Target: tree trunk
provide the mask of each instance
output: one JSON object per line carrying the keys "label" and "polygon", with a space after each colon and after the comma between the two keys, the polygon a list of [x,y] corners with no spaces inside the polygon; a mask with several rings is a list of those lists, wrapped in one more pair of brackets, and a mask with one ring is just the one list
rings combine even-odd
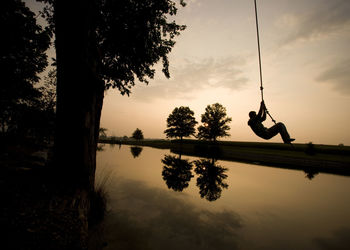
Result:
{"label": "tree trunk", "polygon": [[54,161],[55,165],[63,175],[66,180],[72,184],[83,186],[92,189],[94,185],[96,162],[96,152],[100,119],[103,101],[104,89],[104,84],[102,80],[98,78],[97,69],[98,56],[94,28],[93,0],[86,0],[64,1],[58,0],[55,5],[56,39],[57,67],[57,102],[55,144],[54,151]]}

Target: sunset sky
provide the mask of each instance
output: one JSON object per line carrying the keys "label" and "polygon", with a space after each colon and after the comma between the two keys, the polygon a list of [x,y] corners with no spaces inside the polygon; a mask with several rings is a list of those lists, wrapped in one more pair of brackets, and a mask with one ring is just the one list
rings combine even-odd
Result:
{"label": "sunset sky", "polygon": [[[171,79],[166,79],[160,70],[148,86],[140,82],[132,89],[131,97],[121,96],[116,90],[110,90],[106,93],[100,126],[108,128],[107,135],[130,136],[136,128],[140,128],[146,138],[165,138],[166,119],[175,107],[188,106],[194,111],[198,122],[207,105],[218,102],[227,108],[228,117],[232,117],[230,135],[224,140],[245,141],[264,141],[253,134],[247,124],[248,112],[259,108],[260,100],[258,60],[254,9],[254,0],[187,0],[187,6],[179,9],[176,19],[178,23],[187,25],[187,29],[177,38],[177,43],[169,56]],[[277,120],[285,123],[292,137],[296,139],[296,143],[339,144],[350,145],[350,55],[349,51],[350,39],[350,0],[258,0],[258,8],[265,102],[272,116]],[[282,142],[279,136],[269,141],[273,142]],[[272,122],[268,120],[265,126],[271,126]]]}

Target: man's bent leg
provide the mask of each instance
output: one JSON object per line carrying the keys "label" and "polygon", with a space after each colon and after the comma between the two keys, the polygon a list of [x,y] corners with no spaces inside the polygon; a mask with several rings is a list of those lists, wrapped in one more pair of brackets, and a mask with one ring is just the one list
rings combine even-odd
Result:
{"label": "man's bent leg", "polygon": [[280,122],[276,124],[267,130],[269,134],[274,136],[278,134],[278,133],[280,134],[282,138],[285,143],[289,143],[290,141],[290,136],[288,132],[287,131],[286,126],[282,123]]}

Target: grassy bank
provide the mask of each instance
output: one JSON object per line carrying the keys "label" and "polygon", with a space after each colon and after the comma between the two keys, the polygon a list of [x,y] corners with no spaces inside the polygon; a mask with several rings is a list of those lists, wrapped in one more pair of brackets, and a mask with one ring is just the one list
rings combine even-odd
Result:
{"label": "grassy bank", "polygon": [[184,140],[182,143],[178,140],[144,140],[140,141],[130,140],[117,141],[109,140],[101,140],[101,143],[110,143],[132,145],[146,146],[164,149],[169,149],[174,153],[193,156],[214,158],[222,160],[236,161],[283,168],[296,169],[307,171],[324,172],[350,176],[350,146],[340,146],[313,144],[298,144],[288,145],[280,143],[241,142],[223,141],[213,143],[213,142],[193,140]]}

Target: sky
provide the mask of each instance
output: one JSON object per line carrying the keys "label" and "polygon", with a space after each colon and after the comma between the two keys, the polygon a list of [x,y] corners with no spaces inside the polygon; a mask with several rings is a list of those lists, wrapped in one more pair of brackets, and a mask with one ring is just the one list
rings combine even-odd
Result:
{"label": "sky", "polygon": [[[226,108],[228,116],[232,118],[230,136],[222,139],[236,141],[265,141],[255,135],[247,124],[249,111],[258,110],[261,100],[254,6],[254,0],[187,0],[187,6],[179,9],[176,19],[177,23],[186,25],[187,29],[176,39],[177,43],[169,56],[171,79],[165,78],[160,69],[160,65],[156,65],[157,73],[148,85],[137,83],[129,97],[120,95],[116,90],[108,90],[105,94],[101,120],[101,126],[108,129],[107,134],[111,136],[130,136],[136,128],[142,129],[145,138],[165,138],[166,120],[175,107],[187,106],[193,111],[200,126],[200,118],[207,106],[218,102]],[[292,138],[296,139],[295,143],[335,144],[350,145],[350,52],[350,0],[257,0],[260,34],[264,92],[264,98],[268,109],[276,121],[285,123]],[[276,136],[269,142],[282,142],[280,137]],[[267,119],[265,127],[273,126],[271,120]]]}

